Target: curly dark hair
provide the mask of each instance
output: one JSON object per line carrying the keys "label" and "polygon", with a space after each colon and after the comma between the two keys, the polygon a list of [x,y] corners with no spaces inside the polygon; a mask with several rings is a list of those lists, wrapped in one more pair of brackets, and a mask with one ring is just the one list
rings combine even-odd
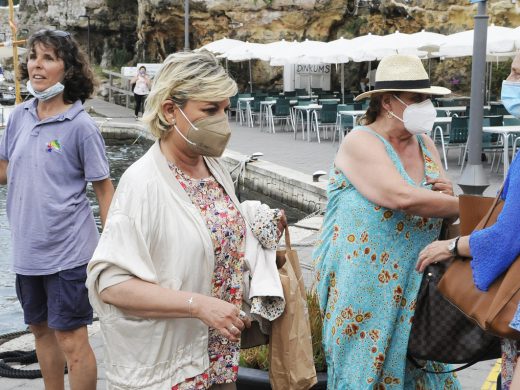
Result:
{"label": "curly dark hair", "polygon": [[49,48],[53,48],[57,57],[63,60],[65,74],[62,83],[65,87],[63,96],[64,102],[71,104],[79,99],[82,103],[93,94],[98,84],[94,74],[91,69],[88,57],[78,44],[69,33],[58,30],[49,30],[45,29],[34,33],[30,37],[27,44],[28,52],[25,62],[20,62],[20,80],[28,80],[29,76],[27,66],[27,62],[36,44],[41,44]]}

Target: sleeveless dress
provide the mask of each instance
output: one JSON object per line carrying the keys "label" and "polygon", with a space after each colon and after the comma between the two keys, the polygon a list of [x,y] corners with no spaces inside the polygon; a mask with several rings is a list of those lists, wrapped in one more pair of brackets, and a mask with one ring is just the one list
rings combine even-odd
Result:
{"label": "sleeveless dress", "polygon": [[[442,222],[440,218],[425,218],[382,207],[371,202],[358,192],[341,171],[333,166],[328,186],[328,204],[319,240],[313,254],[316,273],[317,291],[324,319],[323,328],[323,342],[326,356],[329,389],[412,389],[416,390],[461,389],[455,374],[428,374],[411,366],[405,357],[418,290],[423,275],[414,270],[419,251],[438,237]],[[405,170],[397,154],[389,142],[367,127],[357,127],[356,131],[366,131],[376,136],[384,145],[397,170],[410,185],[417,186]],[[439,176],[440,171],[420,136],[417,136],[423,154],[425,175],[434,178]],[[443,371],[450,369],[449,365],[427,362],[428,370]]]}
{"label": "sleeveless dress", "polygon": [[[245,239],[246,231],[244,219],[223,188],[213,176],[202,179],[194,179],[190,177],[172,163],[169,163],[170,168],[177,179],[201,214],[207,225],[213,244],[215,256],[214,272],[212,282],[212,296],[234,304],[237,308],[241,309],[243,293],[242,280],[245,263]],[[172,387],[172,390],[190,390],[207,389],[216,384],[223,384],[236,382],[238,370],[240,346],[240,342],[232,342],[220,335],[216,329],[209,327],[208,350],[210,365],[205,372]]]}

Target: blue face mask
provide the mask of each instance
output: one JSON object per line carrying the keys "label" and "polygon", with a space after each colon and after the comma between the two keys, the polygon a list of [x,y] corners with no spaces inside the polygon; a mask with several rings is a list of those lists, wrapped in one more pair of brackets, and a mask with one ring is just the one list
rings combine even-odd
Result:
{"label": "blue face mask", "polygon": [[43,91],[35,91],[33,87],[32,86],[30,81],[27,81],[27,82],[26,86],[29,93],[39,100],[42,101],[48,100],[56,96],[64,91],[64,85],[59,82],[50,87]]}
{"label": "blue face mask", "polygon": [[516,82],[504,80],[502,84],[501,98],[502,103],[507,111],[513,116],[520,119],[520,82]]}

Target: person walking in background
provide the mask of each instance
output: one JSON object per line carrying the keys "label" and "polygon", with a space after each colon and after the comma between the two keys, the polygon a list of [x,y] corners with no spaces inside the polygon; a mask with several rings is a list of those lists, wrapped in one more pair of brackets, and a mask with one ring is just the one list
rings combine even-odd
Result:
{"label": "person walking in background", "polygon": [[96,359],[88,341],[87,325],[92,323],[93,315],[85,285],[87,264],[97,244],[98,232],[86,192],[86,184],[91,181],[99,203],[101,220],[104,224],[114,190],[110,179],[103,138],[95,123],[84,110],[82,103],[94,93],[95,80],[86,55],[68,32],[57,30],[40,30],[29,37],[27,60],[20,66],[22,79],[27,79],[27,89],[35,97],[17,106],[10,116],[0,144],[0,184],[8,184],[7,213],[11,228],[13,269],[16,274],[16,292],[23,309],[25,320],[35,337],[37,355],[46,389],[64,389],[64,367],[67,362],[70,386],[72,390],[95,389],[97,377]]}
{"label": "person walking in background", "polygon": [[158,139],[145,155],[130,167],[121,177],[100,242],[89,264],[87,284],[91,301],[100,318],[105,346],[106,373],[109,388],[135,388],[151,390],[234,389],[238,370],[241,333],[251,322],[242,309],[243,300],[249,298],[245,287],[251,279],[251,293],[258,267],[250,267],[254,254],[263,251],[260,244],[268,248],[265,259],[268,266],[263,281],[270,303],[263,309],[260,299],[252,298],[251,313],[273,320],[283,312],[283,294],[275,262],[275,246],[286,223],[283,211],[266,207],[255,208],[259,212],[247,212],[252,208],[238,202],[231,178],[225,166],[216,158],[222,155],[231,134],[226,111],[229,106],[229,98],[237,93],[237,86],[210,52],[177,52],[169,56],[158,73],[147,101],[143,120]]}
{"label": "person walking in background", "polygon": [[[476,287],[481,290],[486,291],[496,278],[506,271],[512,263],[520,254],[520,160],[517,154],[510,166],[501,196],[505,203],[496,223],[492,226],[452,240],[441,240],[433,242],[424,248],[420,253],[417,264],[417,270],[423,272],[426,267],[433,262],[450,260],[454,256],[471,257],[473,276]],[[502,366],[501,373],[503,390],[520,389],[520,371],[517,361],[520,354],[520,346],[518,341],[512,340],[502,340]],[[501,99],[507,111],[516,118],[520,118],[520,52],[512,62],[511,73],[502,85],[502,94]],[[520,331],[520,306],[510,325],[514,329]],[[516,378],[512,384],[513,371]]]}
{"label": "person walking in background", "polygon": [[[432,139],[424,133],[431,130],[437,114],[429,96],[449,94],[449,89],[432,86],[419,57],[397,55],[384,58],[377,69],[374,89],[357,96],[356,101],[370,96],[370,105],[360,125],[345,137],[335,158],[328,185],[328,202],[320,235],[313,254],[320,307],[323,314],[323,342],[328,368],[328,389],[459,389],[460,385],[454,374],[430,374],[408,363],[406,356],[411,324],[421,277],[414,268],[419,251],[438,236],[443,218],[456,218],[458,214],[458,199],[453,196],[452,183],[447,179]],[[444,364],[427,362],[427,371],[445,371],[448,367]]]}
{"label": "person walking in background", "polygon": [[138,119],[138,115],[140,111],[143,112],[144,104],[146,98],[150,91],[151,81],[146,72],[146,66],[141,66],[138,71],[137,75],[131,79],[131,84],[135,84],[133,89],[135,102],[135,110],[134,108],[135,119]]}

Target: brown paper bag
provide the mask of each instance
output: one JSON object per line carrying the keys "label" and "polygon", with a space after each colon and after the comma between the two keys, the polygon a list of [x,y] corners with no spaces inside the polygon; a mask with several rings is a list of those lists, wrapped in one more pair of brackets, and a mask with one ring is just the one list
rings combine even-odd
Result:
{"label": "brown paper bag", "polygon": [[271,385],[274,390],[306,390],[318,383],[314,364],[310,326],[304,284],[297,252],[291,248],[288,227],[285,231],[286,250],[277,250],[277,264],[286,303],[284,313],[272,322],[269,349],[269,356],[270,366],[269,373]]}

